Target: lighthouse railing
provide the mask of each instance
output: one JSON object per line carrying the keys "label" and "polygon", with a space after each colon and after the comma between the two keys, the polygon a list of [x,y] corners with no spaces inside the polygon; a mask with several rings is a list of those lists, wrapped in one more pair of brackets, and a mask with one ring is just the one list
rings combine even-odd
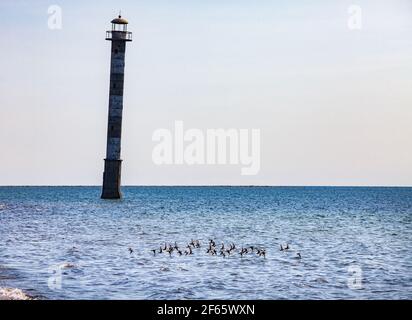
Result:
{"label": "lighthouse railing", "polygon": [[124,31],[106,31],[106,40],[117,40],[132,41],[132,32]]}

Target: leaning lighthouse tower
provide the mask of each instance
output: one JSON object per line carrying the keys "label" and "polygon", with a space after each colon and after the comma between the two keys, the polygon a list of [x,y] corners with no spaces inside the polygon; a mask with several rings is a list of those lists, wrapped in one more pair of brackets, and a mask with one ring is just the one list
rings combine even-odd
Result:
{"label": "leaning lighthouse tower", "polygon": [[132,41],[132,33],[127,31],[128,21],[120,16],[111,21],[112,25],[112,30],[106,32],[106,40],[111,41],[111,59],[110,80],[109,103],[108,120],[107,141],[107,145],[103,179],[103,188],[101,198],[106,199],[117,199],[121,198],[121,193],[120,189],[121,181],[121,165],[122,161],[120,157],[121,151],[122,112],[123,108],[124,69],[125,65],[125,56],[126,42]]}

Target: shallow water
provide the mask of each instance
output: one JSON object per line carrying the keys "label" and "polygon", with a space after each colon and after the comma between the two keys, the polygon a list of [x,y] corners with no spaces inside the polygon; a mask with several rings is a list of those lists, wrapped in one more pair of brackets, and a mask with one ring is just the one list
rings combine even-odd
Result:
{"label": "shallow water", "polygon": [[[0,187],[0,287],[21,288],[31,296],[49,299],[412,299],[412,188],[255,187],[123,187],[125,198],[120,201],[99,200],[100,187]],[[266,259],[253,253],[242,257],[237,253],[226,258],[206,254],[206,244],[211,237],[217,244],[234,242],[238,247],[254,245],[266,249]],[[203,248],[195,249],[193,255],[183,256],[160,254],[154,256],[150,250],[176,240],[181,248],[192,239],[200,239]],[[290,250],[285,252],[278,251],[281,243],[289,243]],[[356,287],[350,269],[357,270]],[[301,252],[302,259],[296,259],[296,252]],[[128,250],[130,246],[135,250],[131,255]]]}

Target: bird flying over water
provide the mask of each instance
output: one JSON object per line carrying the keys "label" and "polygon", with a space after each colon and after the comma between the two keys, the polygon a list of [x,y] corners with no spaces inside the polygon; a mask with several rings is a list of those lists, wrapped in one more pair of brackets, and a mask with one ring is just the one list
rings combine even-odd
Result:
{"label": "bird flying over water", "polygon": [[[244,255],[248,255],[256,253],[257,256],[261,257],[266,258],[266,249],[251,245],[237,249],[235,243],[229,243],[226,247],[223,241],[220,246],[216,246],[215,240],[209,238],[209,243],[207,248],[205,252],[212,256],[222,256],[223,258],[228,257],[233,253],[238,253],[242,259]],[[193,255],[195,250],[200,247],[200,241],[192,238],[187,244],[184,251],[180,249],[176,241],[174,241],[174,244],[165,242],[164,245],[159,247],[159,250],[154,249],[150,251],[153,252],[153,256],[156,256],[156,253],[162,253],[167,252],[171,258],[173,252],[175,251],[178,256],[186,255],[185,256]],[[285,251],[290,249],[289,244],[288,243],[284,244],[280,244],[280,251]],[[298,251],[297,254],[296,259],[301,259],[301,255]],[[132,253],[134,252],[132,248],[129,248],[129,252]]]}

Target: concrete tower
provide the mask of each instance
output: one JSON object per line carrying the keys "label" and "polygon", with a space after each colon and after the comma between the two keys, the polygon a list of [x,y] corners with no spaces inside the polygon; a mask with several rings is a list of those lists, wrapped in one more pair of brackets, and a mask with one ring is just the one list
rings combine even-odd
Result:
{"label": "concrete tower", "polygon": [[101,199],[117,199],[121,198],[121,193],[120,189],[121,181],[121,166],[122,160],[120,159],[121,149],[122,116],[123,104],[124,73],[125,61],[125,56],[126,42],[132,41],[132,33],[127,31],[128,21],[120,16],[111,21],[112,25],[112,30],[106,32],[106,40],[111,41],[111,61],[110,84],[108,122],[107,141],[107,147],[103,179],[103,187]]}

